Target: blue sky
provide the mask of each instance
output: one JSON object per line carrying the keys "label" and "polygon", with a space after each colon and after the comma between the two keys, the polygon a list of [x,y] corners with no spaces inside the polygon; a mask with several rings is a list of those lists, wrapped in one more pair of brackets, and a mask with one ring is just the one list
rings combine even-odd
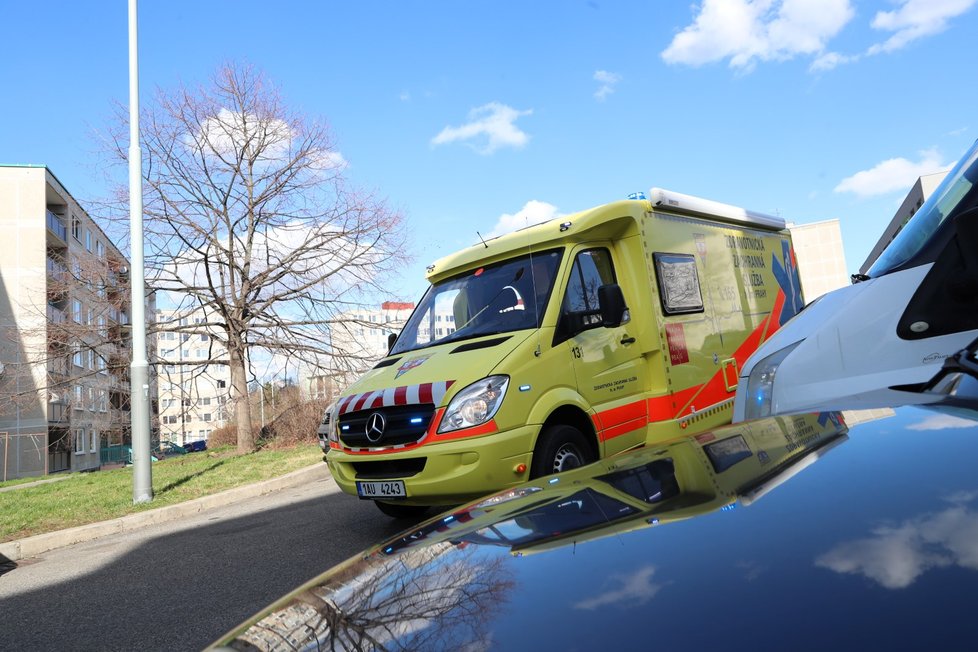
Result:
{"label": "blue sky", "polygon": [[[139,17],[141,97],[148,102],[154,88],[202,82],[224,61],[246,61],[264,70],[291,106],[330,122],[350,180],[387,198],[408,219],[414,263],[389,284],[392,298],[418,299],[425,266],[436,258],[476,242],[475,236],[608,202],[656,186],[776,214],[798,223],[840,218],[849,270],[856,271],[917,176],[950,166],[977,137],[978,82],[972,69],[978,32],[977,0],[704,0],[696,4],[673,2],[298,2],[142,0]],[[0,162],[46,164],[81,201],[105,191],[92,133],[107,124],[113,102],[128,98],[127,2],[12,3],[0,3],[4,55],[0,61]]]}

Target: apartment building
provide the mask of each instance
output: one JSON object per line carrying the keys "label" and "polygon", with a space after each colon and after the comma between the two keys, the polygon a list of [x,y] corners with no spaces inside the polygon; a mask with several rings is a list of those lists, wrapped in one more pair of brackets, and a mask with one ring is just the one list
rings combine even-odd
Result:
{"label": "apartment building", "polygon": [[[306,398],[332,400],[337,394],[385,356],[388,350],[388,336],[392,333],[398,333],[414,309],[415,303],[386,301],[377,308],[363,308],[345,312],[337,316],[339,322],[331,329],[330,338],[332,355],[324,356],[320,365],[301,364],[298,373],[300,389]],[[454,318],[447,314],[437,316],[439,335],[454,331]]]}
{"label": "apartment building", "polygon": [[796,257],[803,296],[806,303],[810,302],[828,292],[848,285],[850,281],[845,259],[840,223],[838,219],[831,219],[805,224],[788,224]]}
{"label": "apartment building", "polygon": [[228,404],[231,382],[229,365],[214,362],[227,359],[226,349],[214,338],[215,330],[208,322],[207,314],[203,309],[189,310],[159,310],[156,349],[160,434],[161,438],[180,445],[208,439],[212,431],[224,425],[228,418]]}
{"label": "apartment building", "polygon": [[[0,464],[3,479],[99,468],[103,450],[130,442],[130,357],[128,261],[52,172],[44,166],[0,165],[0,286]],[[152,318],[152,296],[147,317]]]}

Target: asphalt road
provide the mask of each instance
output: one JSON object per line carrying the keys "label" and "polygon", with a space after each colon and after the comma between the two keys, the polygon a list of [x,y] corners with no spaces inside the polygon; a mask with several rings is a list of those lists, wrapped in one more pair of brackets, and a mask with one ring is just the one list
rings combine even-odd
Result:
{"label": "asphalt road", "polygon": [[189,518],[55,550],[40,557],[0,566],[0,650],[199,650],[279,597],[332,566],[409,526],[410,522],[390,520],[372,505],[340,493],[330,478],[205,512]]}

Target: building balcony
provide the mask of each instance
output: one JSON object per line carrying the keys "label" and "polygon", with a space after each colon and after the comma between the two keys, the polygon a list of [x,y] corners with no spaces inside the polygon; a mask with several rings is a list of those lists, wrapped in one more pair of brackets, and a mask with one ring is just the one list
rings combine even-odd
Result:
{"label": "building balcony", "polygon": [[51,305],[47,305],[46,309],[47,313],[47,319],[48,323],[57,325],[66,323],[68,320],[67,315],[63,310]]}
{"label": "building balcony", "polygon": [[[46,213],[46,226],[49,237],[47,239],[50,244],[57,246],[63,247],[67,246],[67,227],[59,216],[48,210]],[[51,236],[55,236],[53,239]]]}
{"label": "building balcony", "polygon": [[46,267],[48,278],[58,283],[67,283],[68,279],[68,269],[63,263],[50,257],[46,258]]}

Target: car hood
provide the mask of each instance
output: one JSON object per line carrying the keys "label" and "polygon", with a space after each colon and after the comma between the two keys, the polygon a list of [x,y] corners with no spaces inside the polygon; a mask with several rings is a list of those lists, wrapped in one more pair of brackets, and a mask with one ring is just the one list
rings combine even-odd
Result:
{"label": "car hood", "polygon": [[488,375],[508,356],[535,331],[527,330],[451,342],[385,358],[346,389],[337,401],[340,413],[355,411],[388,400],[393,404],[396,390],[402,390],[397,399],[398,403],[434,403],[436,408],[446,403],[459,390]]}
{"label": "car hood", "polygon": [[966,596],[978,594],[978,484],[973,461],[978,455],[978,416],[969,405],[907,406],[866,412],[804,414],[737,424],[610,458],[575,471],[527,483],[428,520],[325,573],[229,634],[220,644],[242,649],[403,649],[864,649],[947,649],[969,647],[978,633]]}

